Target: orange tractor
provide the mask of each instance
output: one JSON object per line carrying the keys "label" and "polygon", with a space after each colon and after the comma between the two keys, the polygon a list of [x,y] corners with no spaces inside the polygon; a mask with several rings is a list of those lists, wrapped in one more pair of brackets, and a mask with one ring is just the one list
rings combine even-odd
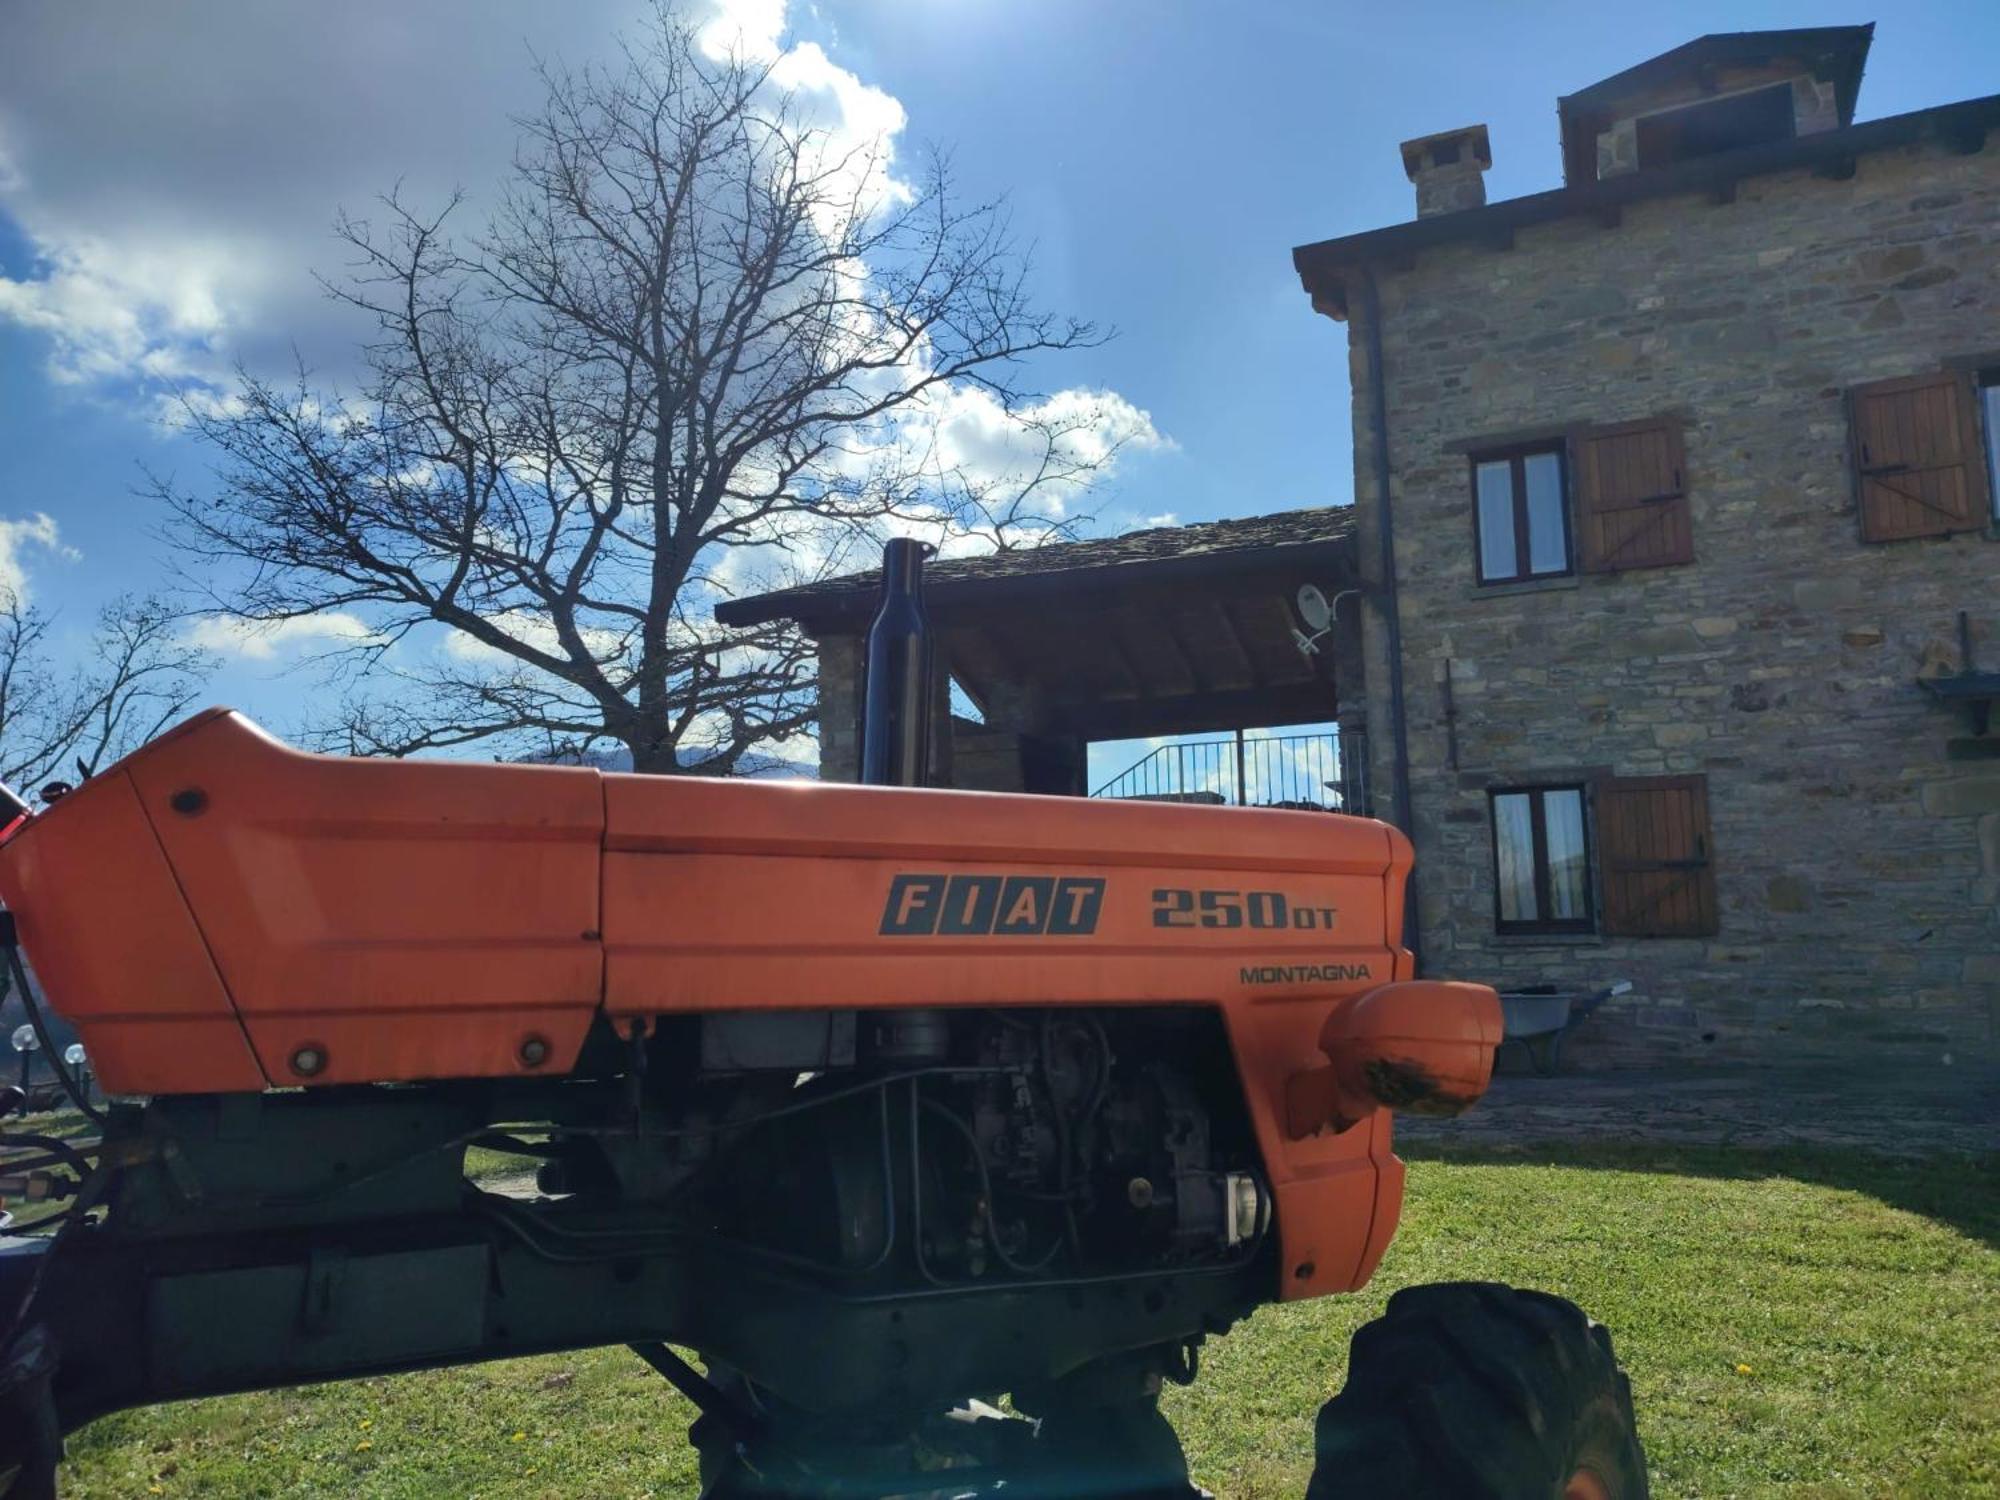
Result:
{"label": "orange tractor", "polygon": [[[1363,818],[878,787],[645,777],[574,768],[349,760],[295,753],[227,710],[203,713],[0,834],[0,884],[17,987],[24,951],[49,1003],[76,1027],[109,1103],[96,1146],[10,1132],[12,1194],[64,1203],[53,1230],[0,1243],[0,1495],[51,1496],[62,1435],[106,1412],[142,1403],[607,1344],[626,1343],[692,1400],[706,1497],[1190,1496],[1198,1493],[1156,1400],[1163,1382],[1193,1379],[1200,1345],[1265,1303],[1354,1290],[1368,1281],[1396,1228],[1404,1171],[1391,1150],[1391,1112],[1456,1113],[1485,1090],[1502,1021],[1490,988],[1416,979],[1400,937],[1410,844]],[[1321,1411],[1313,1494],[1621,1499],[1646,1493],[1628,1392],[1603,1331],[1558,1298],[1469,1283],[1407,1290],[1355,1338],[1348,1388]],[[875,640],[868,738],[879,777],[913,777],[924,642],[905,555]],[[479,1145],[533,1160],[534,1186],[469,1181],[465,1153]]]}

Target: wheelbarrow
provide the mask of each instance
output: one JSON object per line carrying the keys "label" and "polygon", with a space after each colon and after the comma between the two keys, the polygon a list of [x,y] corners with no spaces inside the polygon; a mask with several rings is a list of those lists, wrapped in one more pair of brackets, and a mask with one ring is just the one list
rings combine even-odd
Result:
{"label": "wheelbarrow", "polygon": [[1546,1076],[1554,1074],[1559,1068],[1562,1042],[1567,1032],[1613,997],[1631,991],[1631,981],[1620,980],[1592,993],[1562,992],[1551,986],[1536,986],[1500,993],[1503,1014],[1503,1044],[1519,1043],[1535,1073]]}

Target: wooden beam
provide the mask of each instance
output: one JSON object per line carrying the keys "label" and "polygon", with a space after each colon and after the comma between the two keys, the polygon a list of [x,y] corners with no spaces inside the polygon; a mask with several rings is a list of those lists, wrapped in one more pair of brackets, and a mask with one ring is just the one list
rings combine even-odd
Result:
{"label": "wooden beam", "polygon": [[981,627],[950,627],[940,632],[954,674],[975,679],[980,683],[982,693],[990,693],[996,677],[1016,679],[1018,674],[999,641]]}
{"label": "wooden beam", "polygon": [[1179,657],[1186,670],[1186,675],[1192,686],[1192,694],[1200,694],[1212,690],[1214,686],[1202,671],[1195,655],[1190,651],[1176,626],[1173,612],[1162,610],[1157,616],[1161,637]]}
{"label": "wooden beam", "polygon": [[1076,735],[1086,739],[1113,739],[1333,721],[1338,713],[1337,695],[1330,686],[1316,681],[1269,688],[1225,691],[1184,697],[1126,701],[1063,702],[1048,706],[1050,732]]}
{"label": "wooden beam", "polygon": [[1107,628],[1096,632],[1096,638],[1112,663],[1128,684],[1131,697],[1142,699],[1151,696],[1145,679],[1114,630]]}
{"label": "wooden beam", "polygon": [[1025,683],[1031,680],[1033,675],[1031,668],[1013,648],[1013,643],[1006,631],[974,624],[971,629],[990,654],[1000,669],[1010,679],[1018,683]]}
{"label": "wooden beam", "polygon": [[1210,606],[1207,612],[1219,625],[1216,638],[1226,642],[1241,667],[1243,679],[1253,688],[1261,686],[1261,678],[1254,661],[1243,640],[1226,601],[1216,599],[1209,601]]}
{"label": "wooden beam", "polygon": [[1977,154],[1983,150],[1988,134],[1986,126],[1975,120],[1950,122],[1943,127],[1940,133],[1949,150],[1956,154],[1967,155]]}
{"label": "wooden beam", "polygon": [[1139,667],[1148,684],[1148,696],[1181,696],[1203,689],[1163,614],[1124,608],[1105,617],[1104,626],[1118,640],[1128,659]]}
{"label": "wooden beam", "polygon": [[967,668],[962,660],[947,654],[947,668],[949,677],[966,695],[978,710],[983,720],[989,715],[990,689],[983,679]]}
{"label": "wooden beam", "polygon": [[1092,622],[1115,612],[1185,611],[1211,600],[1260,599],[1274,595],[1290,598],[1302,583],[1313,582],[1330,594],[1359,582],[1353,568],[1330,565],[1313,571],[1288,566],[1264,572],[1243,572],[1172,586],[1137,584],[1092,586],[1059,598],[995,605],[926,604],[933,624],[946,629],[976,626],[999,634],[1019,630],[1024,621],[1064,620],[1064,628],[1093,628]]}

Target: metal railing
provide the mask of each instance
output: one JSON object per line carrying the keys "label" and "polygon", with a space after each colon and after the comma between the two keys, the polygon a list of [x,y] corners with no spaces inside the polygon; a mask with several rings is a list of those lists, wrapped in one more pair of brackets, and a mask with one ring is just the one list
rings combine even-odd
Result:
{"label": "metal railing", "polygon": [[1239,731],[1231,735],[1161,745],[1091,793],[1092,797],[1341,811],[1366,815],[1370,812],[1365,735],[1359,732],[1273,735]]}

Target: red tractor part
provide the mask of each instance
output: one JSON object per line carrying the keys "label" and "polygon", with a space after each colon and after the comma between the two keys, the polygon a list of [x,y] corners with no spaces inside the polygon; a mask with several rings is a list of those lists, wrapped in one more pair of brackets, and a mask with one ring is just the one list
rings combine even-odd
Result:
{"label": "red tractor part", "polygon": [[[1417,980],[1400,938],[1411,845],[1388,825],[1349,816],[926,790],[603,774],[588,768],[348,760],[291,751],[228,710],[210,710],[0,833],[0,954],[25,993],[24,954],[112,1096],[99,1142],[0,1131],[0,1167],[67,1205],[58,1233],[0,1245],[0,1498],[51,1495],[61,1434],[107,1412],[152,1402],[623,1342],[692,1398],[708,1500],[965,1496],[1159,1500],[1196,1494],[1157,1399],[1162,1381],[1193,1379],[1200,1345],[1263,1305],[1365,1285],[1393,1236],[1403,1192],[1392,1113],[1457,1113],[1484,1091],[1502,1030],[1498,998],[1485,986]],[[1422,1476],[1436,1445],[1366,1446],[1350,1414],[1417,1411],[1411,1372],[1445,1372],[1455,1343],[1355,1366],[1381,1374],[1323,1423],[1319,1494],[1629,1499],[1637,1444],[1574,1320],[1543,1336],[1504,1306],[1453,1402],[1549,1386],[1545,1410],[1507,1399],[1482,1416],[1513,1456]],[[918,555],[891,569],[878,677],[927,684]],[[884,776],[920,780],[922,737],[907,701],[872,728]],[[471,1147],[519,1156],[534,1189],[467,1178]],[[1519,1345],[1555,1361],[1568,1384],[1494,1373]],[[1036,1424],[949,1415],[1007,1394]],[[1364,1450],[1406,1477],[1342,1491]],[[1427,1314],[1397,1324],[1396,1339],[1441,1338]],[[1449,1487],[1492,1474],[1528,1476],[1528,1488]]]}
{"label": "red tractor part", "polygon": [[1445,981],[1407,981],[1385,985],[1333,1009],[1321,1031],[1319,1043],[1328,1065],[1292,1076],[1287,1085],[1287,1122],[1291,1136],[1302,1139],[1328,1128],[1345,1129],[1381,1109],[1447,1117],[1462,1113],[1482,1096],[1490,1081],[1495,1053],[1502,1035],[1502,1012],[1496,992],[1487,986]]}

